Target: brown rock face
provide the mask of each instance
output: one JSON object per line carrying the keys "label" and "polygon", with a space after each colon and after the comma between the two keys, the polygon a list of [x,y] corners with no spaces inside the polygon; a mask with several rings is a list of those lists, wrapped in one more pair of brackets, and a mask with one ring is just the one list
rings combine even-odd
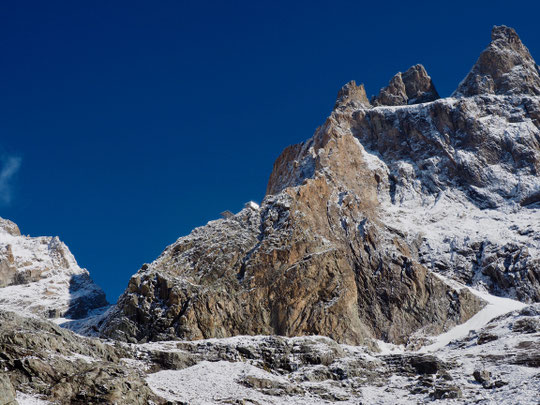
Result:
{"label": "brown rock face", "polygon": [[344,85],[338,93],[337,100],[334,109],[339,108],[344,108],[348,106],[359,108],[370,108],[371,106],[367,97],[363,83],[357,86],[355,81],[351,81]]}
{"label": "brown rock face", "polygon": [[[419,264],[398,230],[388,229],[378,217],[378,190],[382,174],[373,171],[363,156],[361,146],[351,134],[341,132],[345,121],[336,112],[306,146],[289,149],[286,156],[299,156],[299,150],[319,150],[312,160],[314,177],[304,178],[303,185],[289,187],[284,184],[269,184],[269,193],[259,210],[245,209],[232,218],[213,221],[172,245],[154,262],[133,277],[125,294],[120,298],[116,312],[103,327],[104,334],[115,338],[139,341],[169,339],[175,337],[195,339],[243,334],[274,334],[292,336],[317,334],[330,336],[338,341],[357,344],[376,338],[402,343],[414,332],[422,328],[427,332],[435,333],[468,319],[482,306],[481,301],[465,290],[457,291],[445,284]],[[278,173],[282,182],[297,181],[301,176],[290,179]],[[288,167],[284,158],[276,167]]]}
{"label": "brown rock face", "polygon": [[378,96],[372,98],[371,103],[375,106],[388,105],[386,106],[406,105],[408,100],[406,92],[405,85],[403,81],[401,73],[397,73],[390,81],[387,87],[381,89]]}
{"label": "brown rock face", "polygon": [[[333,113],[308,141],[288,147],[276,161],[260,208],[248,207],[232,217],[211,222],[170,245],[158,259],[135,274],[113,312],[100,328],[104,336],[130,341],[162,340],[175,338],[196,339],[248,334],[325,335],[343,343],[369,343],[372,338],[405,344],[413,334],[436,334],[470,318],[484,303],[465,288],[456,288],[441,275],[526,301],[540,301],[540,262],[533,241],[540,240],[539,213],[535,194],[539,188],[540,153],[538,120],[540,97],[490,96],[442,99],[426,104],[368,108],[363,87],[350,83],[341,90]],[[407,103],[417,102],[431,85],[423,68],[414,67],[394,80],[392,85]]]}
{"label": "brown rock face", "polygon": [[540,75],[538,67],[531,56],[528,49],[524,46],[514,29],[504,26],[495,26],[492,31],[491,36],[492,41],[482,53],[471,71],[459,86],[455,93],[456,96],[470,96],[482,94],[519,94],[540,95]]}
{"label": "brown rock face", "polygon": [[410,68],[404,73],[399,72],[393,77],[388,86],[380,90],[379,95],[372,98],[371,102],[373,106],[393,106],[423,103],[433,101],[440,98],[431,79],[422,65],[418,64]]}

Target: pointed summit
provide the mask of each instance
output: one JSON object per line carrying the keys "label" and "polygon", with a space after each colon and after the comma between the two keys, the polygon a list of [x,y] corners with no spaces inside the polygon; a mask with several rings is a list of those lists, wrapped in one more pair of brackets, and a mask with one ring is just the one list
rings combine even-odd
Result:
{"label": "pointed summit", "polygon": [[540,95],[540,71],[528,50],[523,44],[514,29],[504,26],[494,26],[491,35],[491,44],[483,51],[472,69],[453,94],[455,96],[471,96],[481,94],[519,94]]}
{"label": "pointed summit", "polygon": [[405,85],[402,78],[401,72],[398,72],[389,82],[388,86],[382,88],[377,96],[373,96],[370,103],[374,106],[391,106],[406,105],[408,98],[407,98]]}
{"label": "pointed summit", "polygon": [[372,108],[367,97],[363,83],[357,86],[355,80],[349,82],[342,87],[338,93],[337,98],[334,109],[340,108],[344,108],[350,105],[361,108]]}
{"label": "pointed summit", "polygon": [[371,103],[375,106],[382,106],[380,105],[393,106],[411,104],[417,104],[432,101],[440,98],[429,75],[421,64],[417,64],[408,69],[405,73],[398,72],[391,80],[388,86],[381,89],[378,95],[372,98]]}

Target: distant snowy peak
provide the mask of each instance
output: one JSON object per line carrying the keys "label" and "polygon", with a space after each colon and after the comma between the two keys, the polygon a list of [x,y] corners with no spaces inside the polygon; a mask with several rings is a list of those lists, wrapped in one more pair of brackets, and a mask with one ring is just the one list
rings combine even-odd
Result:
{"label": "distant snowy peak", "polygon": [[19,313],[30,314],[53,318],[62,316],[76,318],[84,317],[90,310],[107,305],[104,292],[91,279],[87,270],[80,268],[67,246],[56,237],[33,237],[21,235],[19,229],[16,224],[8,220],[0,218],[0,309],[15,311]]}

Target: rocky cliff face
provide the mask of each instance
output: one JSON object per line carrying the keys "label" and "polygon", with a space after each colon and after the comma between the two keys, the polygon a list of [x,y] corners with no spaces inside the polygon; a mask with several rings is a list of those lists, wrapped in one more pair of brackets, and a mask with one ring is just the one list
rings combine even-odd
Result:
{"label": "rocky cliff face", "polygon": [[[24,318],[13,313],[0,310],[0,364],[3,370],[0,374],[0,402],[11,393],[12,399],[16,386],[20,405],[29,404],[83,404],[94,403],[147,405],[160,400],[150,389],[144,380],[144,374],[135,368],[128,366],[129,361],[134,355],[130,348],[115,347],[95,339],[90,339],[78,336],[51,323],[33,318]],[[2,381],[5,388],[2,392]]]}
{"label": "rocky cliff face", "polygon": [[[103,335],[130,341],[144,341],[178,337],[192,339],[249,334],[307,335],[322,334],[347,343],[364,343],[373,338],[404,344],[414,332],[438,333],[469,318],[483,306],[482,301],[463,290],[458,291],[436,273],[527,302],[540,301],[539,243],[540,100],[536,80],[536,66],[512,29],[495,26],[491,43],[452,98],[440,99],[425,69],[418,65],[395,77],[370,106],[362,86],[350,82],[339,92],[335,110],[309,141],[290,147],[277,159],[260,209],[247,208],[231,218],[214,221],[169,246],[155,262],[144,266],[131,280],[115,310],[102,326]],[[494,84],[493,91],[478,91],[478,84],[489,76]],[[495,53],[511,62],[485,56]]]}
{"label": "rocky cliff face", "polygon": [[104,293],[91,279],[87,270],[80,268],[67,246],[56,237],[31,237],[21,235],[18,226],[9,220],[0,218],[0,309],[11,310],[28,315],[33,314],[48,318],[64,317],[79,318],[86,316],[90,310],[108,305]]}
{"label": "rocky cliff face", "polygon": [[171,244],[153,263],[144,265],[132,278],[116,306],[101,314],[66,324],[68,328],[89,335],[100,335],[117,341],[80,336],[39,317],[80,317],[105,304],[105,296],[58,238],[22,236],[15,223],[0,218],[0,405],[115,403],[119,404],[221,404],[242,403],[289,404],[428,403],[534,403],[540,389],[540,185],[540,94],[535,63],[512,29],[495,26],[490,45],[452,97],[440,99],[425,69],[419,65],[396,75],[370,104],[363,86],[351,81],[342,88],[330,117],[307,142],[287,147],[275,162],[262,206],[249,202],[241,212],[213,221]]}

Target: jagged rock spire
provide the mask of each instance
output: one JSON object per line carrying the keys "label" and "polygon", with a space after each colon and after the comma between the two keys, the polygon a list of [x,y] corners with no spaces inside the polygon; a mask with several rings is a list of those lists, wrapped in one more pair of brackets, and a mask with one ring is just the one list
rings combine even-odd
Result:
{"label": "jagged rock spire", "polygon": [[403,83],[402,76],[399,71],[390,81],[387,87],[382,88],[377,96],[372,97],[371,101],[372,105],[377,106],[385,105],[388,106],[406,105],[408,98],[407,99],[405,84]]}
{"label": "jagged rock spire", "polygon": [[408,69],[405,73],[398,72],[391,80],[388,86],[381,89],[378,95],[372,98],[371,103],[375,106],[386,105],[391,106],[422,103],[437,100],[439,96],[430,77],[427,73],[423,65],[417,64]]}
{"label": "jagged rock spire", "polygon": [[350,106],[362,108],[372,108],[367,97],[363,83],[357,86],[355,80],[349,82],[342,87],[338,93],[337,98],[334,109],[341,108],[345,108],[346,106]]}
{"label": "jagged rock spire", "polygon": [[481,94],[519,94],[540,95],[540,71],[528,50],[523,44],[514,29],[504,26],[494,26],[491,35],[491,44],[483,51],[472,69],[458,87],[452,96],[471,96]]}

